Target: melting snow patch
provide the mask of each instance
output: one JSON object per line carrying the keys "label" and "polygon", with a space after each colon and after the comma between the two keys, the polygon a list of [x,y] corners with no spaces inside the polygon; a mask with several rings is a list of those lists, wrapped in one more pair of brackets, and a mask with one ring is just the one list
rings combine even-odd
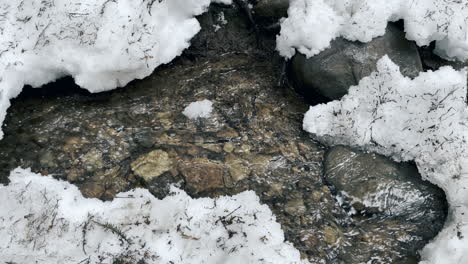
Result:
{"label": "melting snow patch", "polygon": [[66,182],[58,181],[52,178],[33,174],[29,170],[17,169],[10,174],[11,183],[7,186],[0,185],[0,252],[0,263],[112,263],[118,261],[128,263],[215,263],[307,263],[300,260],[300,254],[291,244],[284,242],[284,236],[280,226],[268,206],[260,204],[258,196],[251,190],[231,197],[227,196],[214,199],[207,198],[193,199],[181,190],[173,188],[171,195],[159,201],[146,190],[140,189],[118,194],[114,201],[110,202],[84,198],[76,187]]}
{"label": "melting snow patch", "polygon": [[287,18],[282,22],[280,34],[277,38],[277,48],[282,55],[289,58],[294,55],[296,49],[309,57],[317,54],[328,47],[333,39],[341,36],[352,41],[368,42],[373,38],[384,35],[388,21],[404,20],[406,36],[410,40],[414,40],[420,46],[428,45],[432,41],[436,41],[436,53],[442,57],[468,60],[468,1],[413,0],[345,0],[291,0]]}
{"label": "melting snow patch", "polygon": [[[78,85],[92,92],[99,92],[124,86],[130,81],[143,78],[151,74],[156,67],[171,61],[190,45],[189,41],[201,28],[195,17],[206,11],[211,0],[53,0],[36,0],[22,1],[0,0],[0,127],[3,122],[10,99],[16,97],[21,91],[24,85],[38,87],[67,75],[72,76]],[[218,3],[230,4],[232,0],[212,0]],[[0,139],[4,136],[0,128]]]}
{"label": "melting snow patch", "polygon": [[204,100],[190,103],[185,109],[184,108],[183,114],[190,119],[205,118],[209,118],[213,109],[212,105],[214,104],[208,100],[206,99]]}
{"label": "melting snow patch", "polygon": [[463,264],[468,258],[468,141],[467,70],[456,71],[450,67],[442,67],[439,71],[422,73],[413,80],[403,76],[398,67],[387,56],[378,61],[378,71],[362,79],[358,86],[351,87],[348,94],[340,100],[311,107],[304,117],[304,129],[323,141],[333,145],[342,144],[358,147],[392,157],[398,161],[414,160],[423,177],[442,188],[445,192],[450,206],[449,216],[445,227],[432,243],[426,246],[422,253],[422,263],[445,264]]}

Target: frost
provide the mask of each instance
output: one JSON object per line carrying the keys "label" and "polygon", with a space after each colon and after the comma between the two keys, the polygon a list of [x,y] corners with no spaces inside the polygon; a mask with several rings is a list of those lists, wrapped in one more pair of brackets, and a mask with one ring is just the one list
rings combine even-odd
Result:
{"label": "frost", "polygon": [[284,242],[284,235],[274,216],[268,207],[259,203],[259,199],[254,192],[249,191],[230,197],[192,199],[182,191],[173,187],[171,195],[159,201],[146,190],[140,189],[118,194],[114,201],[110,202],[84,198],[76,187],[66,182],[59,181],[32,173],[28,170],[16,169],[10,175],[11,183],[7,186],[0,185],[0,252],[0,263],[141,263],[215,263],[306,263],[300,260],[300,254],[291,244]]}
{"label": "frost", "polygon": [[212,108],[213,103],[210,101],[205,99],[205,100],[190,103],[185,109],[184,108],[183,114],[190,119],[204,118],[208,118],[212,115],[211,114],[213,107]]}
{"label": "frost", "polygon": [[352,41],[368,42],[374,38],[384,34],[388,22],[404,19],[406,37],[410,40],[414,40],[420,46],[428,45],[432,41],[436,41],[436,53],[442,57],[463,60],[468,60],[468,1],[438,0],[352,0],[291,0],[287,18],[282,22],[280,34],[277,38],[277,48],[283,57],[291,58],[297,50],[310,58],[328,47],[333,39],[340,36]]}
{"label": "frost", "polygon": [[[210,0],[36,0],[21,1],[0,0],[0,126],[3,122],[10,100],[20,93],[24,85],[38,87],[67,75],[72,76],[78,85],[92,92],[99,92],[124,86],[133,79],[141,79],[152,73],[155,68],[172,60],[190,45],[189,40],[201,29],[195,16],[205,12],[210,4]],[[214,0],[218,3],[230,4],[232,0]],[[4,136],[0,129],[0,139]]]}
{"label": "frost", "polygon": [[442,232],[422,252],[422,263],[447,264],[465,263],[468,256],[468,121],[466,70],[456,71],[450,67],[442,67],[439,71],[422,73],[413,80],[403,76],[398,67],[386,56],[377,63],[378,71],[362,79],[358,86],[351,87],[348,94],[340,100],[311,107],[304,117],[304,129],[323,141],[333,145],[342,144],[358,147],[392,157],[398,161],[415,160],[422,177],[439,186],[445,191],[450,207],[448,220]]}

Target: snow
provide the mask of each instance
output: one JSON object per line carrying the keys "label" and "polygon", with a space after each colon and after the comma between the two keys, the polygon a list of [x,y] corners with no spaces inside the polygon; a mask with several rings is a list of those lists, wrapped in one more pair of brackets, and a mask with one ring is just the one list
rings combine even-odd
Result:
{"label": "snow", "polygon": [[[201,29],[196,17],[207,10],[211,0],[118,0],[34,0],[22,1],[0,0],[0,75],[0,127],[4,120],[10,99],[16,97],[21,91],[24,85],[39,87],[64,76],[72,76],[78,85],[92,92],[100,92],[124,86],[134,79],[141,79],[151,74],[156,67],[171,61],[190,45],[190,39]],[[232,0],[215,0],[216,3],[230,4]],[[0,140],[4,135],[0,129]]]}
{"label": "snow", "polygon": [[291,0],[287,18],[281,22],[281,31],[277,38],[277,49],[283,57],[291,58],[297,50],[308,57],[314,56],[328,47],[333,39],[337,37],[343,37],[352,41],[368,42],[375,38],[384,34],[388,22],[403,19],[407,38],[414,41],[420,46],[428,45],[432,41],[436,41],[436,53],[445,58],[463,60],[468,60],[468,1],[413,0],[415,1],[400,0]]}
{"label": "snow", "polygon": [[345,144],[389,156],[398,161],[414,160],[423,178],[432,182],[444,190],[450,207],[448,220],[443,230],[421,253],[423,264],[450,264],[465,263],[468,257],[468,134],[467,79],[467,69],[457,71],[449,67],[443,67],[437,71],[423,72],[413,80],[402,75],[397,66],[386,55],[377,64],[377,71],[362,79],[357,86],[351,87],[348,94],[340,100],[311,107],[305,116],[303,126],[305,130],[311,133],[320,140],[331,145]]}
{"label": "snow", "polygon": [[214,0],[211,2],[216,3],[227,5],[231,5],[232,4],[232,0]]}
{"label": "snow", "polygon": [[214,104],[210,101],[206,99],[203,99],[205,100],[190,103],[185,109],[184,108],[183,114],[190,119],[205,118],[209,118],[213,109],[212,105]]}
{"label": "snow", "polygon": [[6,186],[0,184],[0,252],[0,263],[113,263],[117,258],[126,263],[192,263],[307,263],[300,260],[300,253],[290,244],[284,241],[284,236],[280,226],[268,206],[260,204],[258,196],[250,190],[231,197],[225,196],[214,199],[207,198],[193,199],[179,189],[172,188],[172,194],[160,201],[143,188],[119,194],[112,202],[84,198],[76,186],[44,176],[38,175],[24,169],[15,169],[10,176],[11,183]]}

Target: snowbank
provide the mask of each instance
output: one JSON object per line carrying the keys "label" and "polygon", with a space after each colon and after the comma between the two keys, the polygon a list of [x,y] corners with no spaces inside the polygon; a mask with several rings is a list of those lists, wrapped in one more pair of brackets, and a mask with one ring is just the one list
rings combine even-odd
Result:
{"label": "snowbank", "polygon": [[249,191],[230,197],[193,199],[180,190],[173,188],[173,194],[159,201],[146,190],[141,189],[119,194],[115,200],[110,202],[84,198],[76,187],[66,182],[59,181],[32,173],[28,170],[16,169],[10,175],[11,183],[7,186],[0,185],[0,252],[0,263],[110,263],[119,258],[127,263],[171,263],[302,263],[299,252],[288,243],[284,243],[284,235],[274,216],[268,207],[259,203],[259,199],[254,192]]}
{"label": "snowbank", "polygon": [[383,35],[388,21],[404,20],[406,35],[408,39],[413,40],[420,46],[428,45],[432,41],[436,41],[436,54],[446,58],[455,58],[461,60],[468,60],[468,1],[416,0],[412,1],[404,0],[345,0],[291,0],[287,18],[282,22],[280,34],[277,38],[277,48],[281,55],[289,58],[294,55],[296,49],[308,57],[314,56],[328,47],[333,39],[340,36],[352,41],[368,42],[373,38]]}
{"label": "snowbank", "polygon": [[[151,74],[156,67],[171,61],[190,45],[189,41],[201,28],[195,17],[206,11],[211,0],[65,0],[36,0],[22,1],[0,0],[0,75],[0,127],[3,122],[10,99],[16,97],[21,91],[24,85],[38,87],[64,76],[71,75],[79,86],[93,92],[99,92],[124,86],[130,81],[143,78]],[[229,4],[232,0],[213,0],[213,2]],[[0,139],[4,136],[0,129]]]}
{"label": "snowbank", "polygon": [[204,100],[190,103],[185,109],[184,108],[183,114],[190,119],[205,118],[209,118],[213,109],[212,105],[214,104],[208,100],[206,99]]}
{"label": "snowbank", "polygon": [[434,72],[424,72],[413,80],[405,77],[401,74],[398,67],[387,56],[378,61],[378,71],[361,80],[358,86],[351,87],[348,94],[340,100],[311,107],[305,116],[303,125],[305,130],[313,134],[321,140],[333,145],[342,144],[358,147],[392,157],[398,161],[414,160],[423,177],[442,188],[445,192],[450,206],[448,221],[445,227],[435,240],[422,251],[423,263],[446,264],[465,263],[468,258],[468,122],[467,91],[467,70],[456,71],[450,67],[444,67]]}

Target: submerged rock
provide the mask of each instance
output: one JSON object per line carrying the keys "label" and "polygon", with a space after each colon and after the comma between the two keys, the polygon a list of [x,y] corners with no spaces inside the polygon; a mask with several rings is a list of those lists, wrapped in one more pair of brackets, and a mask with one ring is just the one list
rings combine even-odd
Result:
{"label": "submerged rock", "polygon": [[[324,165],[324,174],[325,180],[335,193],[339,204],[349,212],[355,222],[361,222],[366,231],[360,236],[363,241],[369,243],[387,243],[386,238],[390,233],[397,237],[400,244],[410,249],[424,246],[425,241],[442,228],[444,223],[439,219],[444,219],[447,213],[447,203],[440,189],[426,181],[423,181],[415,165],[408,163],[397,163],[383,156],[372,153],[366,153],[341,146],[331,147],[326,155]],[[401,225],[405,226],[406,232],[401,232]],[[382,234],[375,233],[376,230],[381,230]]]}
{"label": "submerged rock", "polygon": [[150,181],[154,178],[159,176],[165,172],[171,170],[172,162],[167,153],[161,150],[155,150],[145,155],[140,156],[140,157],[131,163],[131,168],[133,172],[137,175],[141,177],[146,181]]}
{"label": "submerged rock", "polygon": [[376,70],[376,62],[386,54],[400,67],[403,74],[409,77],[415,77],[423,70],[417,47],[413,42],[409,41],[405,38],[405,33],[398,28],[394,24],[389,24],[385,35],[374,39],[367,43],[353,42],[340,38],[333,40],[330,47],[317,55],[309,58],[301,54],[295,55],[291,61],[290,74],[296,90],[312,101],[321,100],[317,97],[323,97],[323,100],[333,100],[338,99],[347,93],[350,86],[358,84],[359,80]]}
{"label": "submerged rock", "polygon": [[187,188],[191,189],[193,193],[197,193],[221,188],[224,187],[224,169],[223,165],[218,162],[210,160],[206,158],[197,158],[195,159],[191,159],[180,164],[179,166],[179,170],[182,175],[185,179],[187,186]]}
{"label": "submerged rock", "polygon": [[432,70],[436,70],[443,66],[450,66],[457,70],[459,70],[465,67],[468,67],[468,61],[462,62],[458,60],[447,60],[438,56],[433,52],[434,48],[434,44],[429,46],[420,48],[420,52],[423,65],[428,69]]}
{"label": "submerged rock", "polygon": [[384,217],[403,217],[409,220],[427,221],[429,223],[445,215],[444,211],[446,207],[445,200],[438,189],[428,182],[422,180],[415,165],[407,163],[396,163],[385,157],[372,153],[366,153],[341,146],[331,148],[327,153],[325,160],[325,171],[324,176],[328,184],[333,186],[335,192],[341,196],[360,213],[371,213],[380,214]]}

